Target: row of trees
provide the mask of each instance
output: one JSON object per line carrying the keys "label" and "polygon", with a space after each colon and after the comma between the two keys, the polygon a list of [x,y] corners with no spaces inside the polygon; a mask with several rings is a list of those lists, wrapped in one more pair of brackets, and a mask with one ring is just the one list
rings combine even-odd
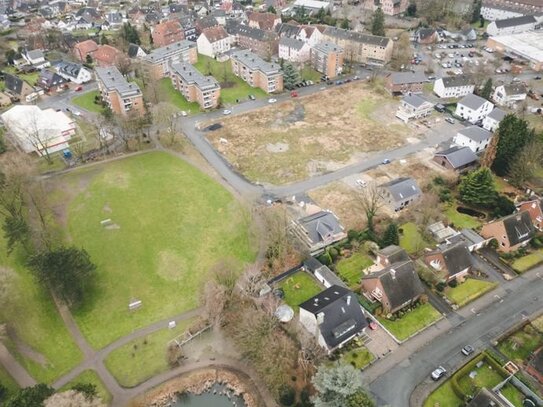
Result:
{"label": "row of trees", "polygon": [[84,383],[78,383],[69,390],[56,393],[54,389],[45,384],[38,384],[34,386],[21,389],[10,397],[6,397],[7,391],[0,383],[0,401],[3,407],[68,407],[72,406],[85,407],[106,407],[98,396],[96,386],[92,384]]}

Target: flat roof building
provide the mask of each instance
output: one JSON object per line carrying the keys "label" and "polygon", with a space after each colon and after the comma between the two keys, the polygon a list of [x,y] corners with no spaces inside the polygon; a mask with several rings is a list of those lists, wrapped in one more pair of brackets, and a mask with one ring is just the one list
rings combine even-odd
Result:
{"label": "flat roof building", "polygon": [[145,73],[149,80],[156,80],[168,76],[170,72],[170,67],[172,64],[185,62],[193,64],[197,62],[198,55],[197,52],[197,44],[194,42],[186,40],[182,40],[154,50],[147,55],[141,58]]}
{"label": "flat roof building", "polygon": [[220,94],[220,84],[211,76],[205,76],[189,63],[183,62],[171,65],[171,70],[170,75],[174,88],[178,90],[189,102],[197,102],[202,109],[210,109],[218,106]]}
{"label": "flat roof building", "polygon": [[241,78],[251,86],[260,88],[267,93],[280,92],[283,90],[283,75],[278,64],[267,62],[254,53],[246,50],[241,50],[231,54],[232,70],[235,75]]}
{"label": "flat roof building", "polygon": [[526,60],[530,63],[530,68],[536,71],[543,71],[543,30],[537,31],[529,31],[516,34],[495,36],[491,37],[487,40],[487,46],[500,52],[508,54],[513,57],[518,57]]}
{"label": "flat roof building", "polygon": [[107,104],[114,114],[126,115],[130,112],[137,114],[144,114],[144,108],[143,98],[141,90],[137,84],[133,82],[128,82],[126,79],[115,66],[102,68],[98,67],[95,70],[98,87],[101,93],[102,98]]}

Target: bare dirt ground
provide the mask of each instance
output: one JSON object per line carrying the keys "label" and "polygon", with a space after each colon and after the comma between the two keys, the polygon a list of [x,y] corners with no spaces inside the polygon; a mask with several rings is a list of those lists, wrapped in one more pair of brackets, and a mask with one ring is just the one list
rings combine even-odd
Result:
{"label": "bare dirt ground", "polygon": [[398,102],[391,98],[374,92],[366,83],[353,83],[348,85],[337,87],[309,96],[291,100],[246,114],[221,120],[223,128],[208,134],[209,139],[237,170],[252,180],[265,183],[282,184],[293,182],[315,175],[331,171],[364,158],[364,153],[385,150],[401,146],[416,139],[416,131],[402,123],[394,117]]}

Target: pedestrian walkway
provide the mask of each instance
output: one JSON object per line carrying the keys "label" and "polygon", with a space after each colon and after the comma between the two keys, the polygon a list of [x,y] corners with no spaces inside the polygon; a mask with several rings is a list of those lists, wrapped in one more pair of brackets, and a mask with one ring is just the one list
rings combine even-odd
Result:
{"label": "pedestrian walkway", "polygon": [[29,374],[23,366],[13,357],[9,351],[1,341],[0,344],[0,363],[9,373],[17,383],[21,387],[27,387],[35,385],[36,381]]}

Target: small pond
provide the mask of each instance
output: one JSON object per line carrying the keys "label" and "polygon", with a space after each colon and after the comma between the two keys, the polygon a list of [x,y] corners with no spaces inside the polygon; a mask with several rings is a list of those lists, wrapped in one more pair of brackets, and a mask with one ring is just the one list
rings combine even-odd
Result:
{"label": "small pond", "polygon": [[455,209],[460,213],[474,217],[483,219],[486,218],[486,214],[470,208],[459,206]]}
{"label": "small pond", "polygon": [[227,390],[225,386],[216,383],[208,392],[198,395],[188,393],[181,395],[179,395],[177,400],[171,403],[171,407],[246,407],[242,397],[233,396],[231,391]]}

